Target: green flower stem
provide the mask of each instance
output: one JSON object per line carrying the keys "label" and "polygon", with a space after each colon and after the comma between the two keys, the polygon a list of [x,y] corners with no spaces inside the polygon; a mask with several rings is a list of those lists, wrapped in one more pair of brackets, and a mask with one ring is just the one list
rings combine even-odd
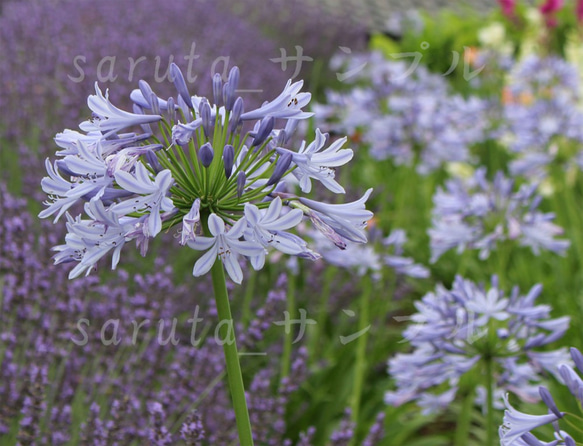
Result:
{"label": "green flower stem", "polygon": [[454,446],[467,446],[470,434],[470,428],[471,424],[474,400],[474,388],[468,388],[468,393],[465,395],[458,418],[454,441]]}
{"label": "green flower stem", "polygon": [[485,362],[486,370],[486,382],[487,400],[486,437],[487,440],[486,443],[487,446],[495,446],[494,433],[495,426],[494,423],[494,411],[493,404],[494,394],[493,371],[493,361],[491,357],[484,358]]}
{"label": "green flower stem", "polygon": [[352,418],[355,424],[358,424],[360,406],[362,389],[366,370],[366,349],[368,337],[368,332],[367,328],[370,328],[370,300],[372,292],[372,285],[370,275],[365,275],[361,281],[363,289],[360,298],[360,308],[359,331],[363,333],[358,337],[358,343],[356,353],[356,359],[354,377],[354,384],[351,402],[351,408]]}
{"label": "green flower stem", "polygon": [[[244,386],[239,359],[239,355],[236,343],[236,337],[230,307],[229,298],[226,286],[226,281],[222,262],[218,258],[212,267],[211,272],[213,287],[220,326],[219,329],[219,336],[224,342],[223,346],[226,363],[228,382],[234,408],[239,439],[241,446],[253,446],[253,442],[250,419],[247,406]],[[208,233],[207,215],[200,220],[203,221],[205,233]]]}
{"label": "green flower stem", "polygon": [[[291,360],[291,355],[293,340],[293,333],[291,329],[286,329],[284,342],[282,359],[281,364],[280,381],[289,375]],[[287,307],[287,311],[290,318],[294,316],[296,312],[296,302],[295,298],[296,292],[296,276],[290,274],[288,280],[287,299],[286,297]]]}
{"label": "green flower stem", "polygon": [[[376,286],[383,290],[383,298],[376,300],[375,304],[372,305],[373,317],[376,317],[380,326],[384,326],[389,322],[385,319],[390,315],[394,305],[393,300],[397,285],[397,274],[388,267],[383,274],[382,282]],[[376,336],[373,345],[373,351],[385,350],[386,338],[382,336]]]}

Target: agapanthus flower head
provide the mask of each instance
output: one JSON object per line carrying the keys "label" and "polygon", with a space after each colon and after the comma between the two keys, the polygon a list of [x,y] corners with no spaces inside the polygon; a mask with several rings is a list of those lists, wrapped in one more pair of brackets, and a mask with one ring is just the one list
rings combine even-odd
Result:
{"label": "agapanthus flower head", "polygon": [[502,102],[503,123],[501,128],[497,130],[502,141],[506,141],[509,149],[517,156],[510,164],[510,171],[516,175],[545,177],[548,165],[554,160],[567,165],[573,165],[576,161],[576,156],[581,154],[580,146],[583,141],[583,114],[578,106],[580,81],[577,68],[562,58],[530,56],[517,64],[512,68]]}
{"label": "agapanthus flower head", "polygon": [[536,305],[535,301],[543,288],[537,284],[525,295],[521,295],[516,286],[508,296],[501,290],[495,276],[488,288],[457,276],[451,290],[439,286],[415,304],[418,312],[411,316],[412,323],[403,333],[414,349],[411,353],[399,354],[389,360],[389,374],[396,380],[397,390],[386,393],[385,400],[390,405],[399,405],[413,400],[427,412],[446,407],[454,398],[460,377],[485,360],[493,360],[496,366],[494,378],[495,391],[512,391],[524,400],[535,401],[539,398],[536,383],[541,380],[543,371],[548,371],[558,377],[560,372],[557,365],[570,363],[566,349],[552,351],[536,352],[535,348],[550,344],[560,338],[568,329],[569,317],[550,319],[550,306]]}
{"label": "agapanthus flower head", "polygon": [[415,164],[420,173],[425,174],[434,171],[447,162],[470,160],[470,146],[483,139],[488,122],[486,118],[487,102],[477,97],[464,98],[451,92],[444,77],[430,72],[421,65],[411,70],[409,65],[403,61],[387,60],[378,52],[362,54],[341,54],[332,59],[333,68],[340,70],[339,78],[344,82],[354,84],[352,89],[344,93],[328,92],[328,105],[318,105],[319,119],[336,132],[345,133],[366,144],[376,159],[391,159],[397,164]]}
{"label": "agapanthus flower head", "polygon": [[[513,446],[518,444],[533,445],[573,446],[577,444],[574,439],[580,434],[581,430],[569,429],[580,424],[580,418],[560,410],[550,392],[546,387],[542,386],[539,389],[540,396],[548,409],[548,414],[542,415],[531,415],[516,410],[508,401],[506,396],[504,400],[506,407],[503,424],[499,429],[501,446]],[[563,383],[575,399],[578,406],[583,409],[583,363],[583,355],[577,348],[570,348],[571,357],[575,365],[563,363],[557,366]],[[555,430],[555,440],[549,443],[545,443],[540,440],[531,432],[541,426],[552,423]],[[565,423],[566,431],[562,429],[563,424],[560,420],[564,418],[568,419],[573,418],[571,423]],[[570,435],[569,430],[576,435]]]}
{"label": "agapanthus flower head", "polygon": [[428,231],[431,239],[432,263],[447,251],[455,248],[459,254],[466,249],[478,249],[481,260],[487,258],[498,243],[508,240],[517,240],[520,245],[529,246],[536,255],[542,248],[562,255],[570,245],[569,241],[555,238],[564,231],[553,222],[554,214],[536,210],[542,198],[536,194],[537,184],[523,185],[516,191],[515,180],[506,177],[501,171],[497,172],[492,183],[486,179],[486,168],[479,168],[470,179],[452,179],[447,181],[444,189],[438,189],[433,198],[432,226]]}
{"label": "agapanthus flower head", "polygon": [[[129,96],[134,103],[133,112],[118,109],[96,85],[96,94],[89,96],[88,103],[95,117],[79,125],[86,134],[69,130],[57,135],[56,141],[63,150],[57,152],[58,161],[46,163],[49,176],[42,180],[42,188],[49,196],[46,209],[41,212],[40,217],[55,216],[55,221],[66,213],[68,233],[64,245],[55,247],[57,263],[78,262],[71,272],[71,278],[91,271],[99,259],[113,251],[112,267],[116,268],[122,248],[127,242],[135,241],[142,254],[146,253],[150,239],[175,226],[181,227],[180,243],[196,250],[206,251],[194,265],[193,275],[206,274],[219,257],[233,281],[241,283],[243,275],[239,261],[241,257],[250,258],[253,268],[263,267],[266,250],[271,248],[299,257],[318,258],[300,237],[288,232],[301,222],[305,214],[320,221],[328,236],[361,243],[366,242],[364,227],[373,214],[364,208],[371,190],[354,203],[328,204],[308,199],[286,191],[287,176],[296,175],[302,192],[309,192],[314,181],[335,193],[344,193],[344,189],[334,178],[334,169],[348,163],[354,154],[350,149],[343,148],[347,138],[330,141],[328,135],[316,130],[315,141],[301,143],[299,151],[287,146],[297,122],[314,114],[303,110],[310,100],[310,93],[300,92],[304,82],[288,82],[279,96],[257,108],[246,110],[243,99],[237,95],[240,71],[233,66],[225,83],[218,75],[213,77],[213,99],[192,95],[178,66],[172,64],[171,72],[177,95],[166,100],[158,97],[144,80]],[[68,212],[78,202],[85,202],[86,218],[70,216]],[[276,122],[285,121],[285,128],[276,128]],[[142,133],[132,133],[139,127]]]}

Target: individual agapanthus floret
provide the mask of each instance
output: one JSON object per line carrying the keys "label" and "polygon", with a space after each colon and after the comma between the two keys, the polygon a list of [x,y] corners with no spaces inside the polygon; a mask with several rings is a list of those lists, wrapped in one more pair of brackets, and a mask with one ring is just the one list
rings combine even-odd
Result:
{"label": "individual agapanthus floret", "polygon": [[183,217],[183,221],[181,233],[181,240],[180,244],[184,246],[189,240],[194,241],[196,237],[196,228],[200,221],[200,199],[196,199],[193,204],[189,212]]}
{"label": "individual agapanthus floret", "polygon": [[301,190],[306,193],[310,192],[312,187],[311,180],[313,178],[319,180],[326,188],[335,193],[344,193],[345,189],[334,180],[335,171],[331,168],[342,166],[351,160],[353,156],[353,151],[349,149],[341,150],[342,146],[346,143],[346,137],[337,140],[324,150],[322,150],[329,136],[323,134],[317,128],[315,141],[306,146],[304,141],[297,152],[282,148],[277,151],[281,153],[289,153],[296,168],[292,173],[298,178]]}
{"label": "individual agapanthus floret", "polygon": [[129,127],[156,122],[161,120],[162,116],[154,115],[137,114],[124,111],[116,107],[109,102],[108,90],[104,96],[96,82],[95,86],[96,94],[89,96],[87,102],[89,107],[96,116],[92,119],[84,122],[80,124],[80,129],[86,132],[98,131],[103,133],[105,137],[109,136]]}
{"label": "individual agapanthus floret", "polygon": [[[390,405],[399,405],[413,400],[427,411],[432,411],[439,407],[444,408],[455,398],[455,391],[450,390],[457,386],[461,376],[486,361],[494,361],[493,392],[512,391],[525,401],[536,401],[538,397],[537,383],[543,378],[543,372],[559,373],[558,364],[570,362],[566,350],[538,352],[534,349],[551,343],[562,337],[568,328],[569,318],[550,319],[550,308],[545,305],[534,305],[543,288],[537,284],[523,297],[516,286],[507,298],[494,277],[489,289],[457,276],[450,291],[441,285],[414,304],[419,311],[410,317],[412,324],[403,333],[414,349],[411,353],[400,354],[389,360],[389,374],[396,380],[397,390],[386,393],[385,400]],[[552,355],[556,362],[541,360],[543,354]],[[478,391],[478,401],[483,398]],[[435,396],[432,388],[439,396]]]}
{"label": "individual agapanthus floret", "polygon": [[[283,206],[280,197],[276,197],[270,204],[267,210],[260,210],[257,206],[247,203],[245,206],[245,215],[248,226],[246,239],[255,241],[265,248],[272,247],[284,253],[294,255],[298,255],[308,251],[307,244],[302,238],[290,233],[284,231],[295,227],[303,220],[303,212],[298,209],[293,209],[282,215]],[[251,259],[254,269],[261,269],[265,263],[265,249]]]}
{"label": "individual agapanthus floret", "polygon": [[[288,83],[278,97],[246,113],[243,99],[237,95],[240,74],[237,67],[232,68],[225,83],[218,74],[213,77],[213,99],[190,95],[185,79],[177,66],[173,64],[170,69],[177,92],[176,98],[160,99],[146,82],[142,81],[129,97],[134,103],[134,113],[126,112],[112,105],[98,88],[87,102],[98,117],[79,126],[88,134],[67,130],[57,136],[60,159],[53,163],[47,161],[48,177],[42,181],[43,189],[51,197],[40,217],[56,215],[57,219],[78,203],[91,200],[84,210],[89,219],[67,215],[69,233],[55,258],[57,262],[78,261],[70,277],[90,272],[100,258],[113,250],[115,269],[122,248],[128,241],[135,240],[142,255],[146,254],[150,239],[175,226],[180,226],[179,243],[204,252],[194,265],[193,274],[197,276],[207,273],[217,259],[221,260],[232,280],[240,284],[244,275],[239,260],[248,258],[255,269],[263,267],[266,249],[274,248],[285,253],[311,259],[319,258],[303,239],[289,231],[300,224],[305,214],[342,247],[345,239],[366,243],[365,228],[373,213],[364,208],[372,189],[356,202],[343,204],[326,204],[287,192],[286,184],[295,174],[304,192],[311,190],[313,181],[332,192],[344,193],[344,188],[334,180],[334,168],[346,164],[353,156],[352,150],[343,148],[346,138],[331,141],[317,128],[315,142],[301,142],[298,152],[288,145],[298,121],[313,115],[301,109],[310,101],[310,94],[301,92],[302,82]],[[142,127],[143,133],[117,133]],[[280,119],[285,122],[284,128],[275,128]]]}
{"label": "individual agapanthus floret", "polygon": [[138,198],[125,200],[119,203],[114,204],[111,208],[112,212],[118,215],[126,215],[135,212],[140,212],[148,209],[148,236],[155,237],[160,231],[162,226],[162,222],[160,214],[161,210],[168,212],[172,211],[174,207],[172,200],[166,196],[173,183],[172,175],[170,170],[166,169],[158,173],[153,181],[144,164],[136,164],[135,172],[135,176],[121,169],[115,172],[115,178],[118,185],[125,190],[136,194]]}
{"label": "individual agapanthus floret", "polygon": [[555,238],[563,232],[561,228],[553,223],[554,215],[536,210],[542,198],[536,194],[536,185],[522,185],[516,192],[514,179],[506,178],[502,172],[497,172],[492,183],[486,179],[486,168],[479,168],[470,179],[452,179],[446,182],[445,189],[438,189],[433,198],[432,227],[428,231],[431,241],[431,261],[434,262],[447,251],[455,248],[459,254],[466,249],[478,249],[480,258],[485,260],[500,241],[517,240],[520,245],[530,247],[537,256],[542,248],[562,255],[570,245],[569,241]]}
{"label": "individual agapanthus floret", "polygon": [[303,81],[299,81],[293,83],[289,80],[280,95],[272,101],[264,103],[260,108],[240,114],[242,120],[255,120],[270,116],[274,118],[293,119],[305,119],[313,116],[313,112],[305,112],[301,109],[306,106],[310,101],[311,97],[311,93],[300,92],[303,86]]}
{"label": "individual agapanthus floret", "polygon": [[373,217],[373,213],[365,209],[365,204],[373,190],[369,188],[360,199],[350,203],[340,204],[332,204],[324,203],[309,199],[303,197],[299,200],[303,206],[309,209],[327,225],[334,230],[333,232],[348,240],[359,243],[365,243],[367,239],[365,229],[369,220]]}
{"label": "individual agapanthus floret", "polygon": [[211,214],[208,221],[209,231],[212,237],[199,236],[193,241],[188,242],[188,246],[196,250],[205,250],[206,252],[194,265],[193,276],[200,276],[206,274],[219,257],[225,266],[225,268],[231,279],[237,283],[241,283],[243,274],[237,258],[240,255],[251,257],[260,255],[263,249],[261,246],[250,241],[243,241],[239,240],[242,236],[247,226],[247,222],[243,217],[239,220],[227,231],[223,220],[215,214]]}
{"label": "individual agapanthus floret", "polygon": [[[140,223],[140,219],[129,217],[118,218],[117,214],[111,210],[106,210],[102,202],[96,198],[85,205],[86,212],[91,220],[82,220],[79,215],[75,220],[68,214],[67,229],[68,233],[65,239],[65,245],[58,245],[53,249],[59,253],[55,255],[55,264],[75,261],[80,262],[70,271],[69,278],[74,278],[84,273],[89,274],[91,270],[100,259],[113,250],[112,269],[116,267],[119,261],[121,250],[126,242],[131,239],[130,234],[134,233]],[[138,238],[136,233],[132,238]]]}
{"label": "individual agapanthus floret", "polygon": [[[539,391],[540,395],[548,410],[548,415],[532,415],[520,412],[510,405],[507,395],[504,399],[506,407],[503,423],[499,430],[501,446],[532,445],[577,446],[573,436],[561,429],[561,420],[565,419],[565,425],[572,432],[576,432],[575,437],[582,432],[575,427],[581,425],[581,418],[574,414],[560,411],[547,387],[540,386]],[[570,364],[562,363],[558,367],[563,382],[575,399],[578,406],[583,409],[583,380],[576,370],[583,374],[583,356],[579,350],[572,347],[570,351],[575,367]],[[540,440],[531,432],[541,426],[552,423],[555,430],[555,440],[547,443]]]}

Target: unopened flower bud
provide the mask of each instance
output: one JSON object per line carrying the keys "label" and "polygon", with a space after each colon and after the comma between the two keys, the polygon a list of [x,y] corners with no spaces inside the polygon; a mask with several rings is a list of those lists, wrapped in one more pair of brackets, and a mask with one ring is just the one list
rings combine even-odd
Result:
{"label": "unopened flower bud", "polygon": [[239,80],[239,71],[238,67],[233,67],[229,74],[228,80],[223,87],[223,98],[224,104],[226,111],[231,111],[233,107],[236,97],[236,91],[238,86]]}
{"label": "unopened flower bud", "polygon": [[226,145],[223,150],[223,160],[226,178],[230,178],[231,175],[234,162],[234,147],[231,145]]}
{"label": "unopened flower bud", "polygon": [[565,415],[559,411],[550,392],[546,388],[541,386],[538,390],[542,400],[551,412],[558,418],[561,418]]}
{"label": "unopened flower bud", "polygon": [[236,130],[241,120],[240,118],[244,110],[244,103],[242,98],[238,97],[235,101],[232,112],[229,119],[228,129],[230,133],[235,133]]}
{"label": "unopened flower bud", "polygon": [[170,122],[175,122],[176,120],[176,112],[175,108],[176,108],[175,102],[173,97],[169,97],[167,101],[168,111],[168,118]]}
{"label": "unopened flower bud", "polygon": [[189,110],[188,106],[183,99],[182,96],[179,95],[177,98],[177,104],[180,109],[185,116],[189,116],[190,111]]}
{"label": "unopened flower bud", "polygon": [[243,194],[246,182],[246,176],[244,172],[240,171],[237,177],[237,196],[240,198]]}
{"label": "unopened flower bud", "polygon": [[190,240],[195,240],[196,236],[195,233],[196,227],[200,220],[200,199],[197,198],[193,203],[189,212],[183,217],[183,221],[180,244],[183,246]]}
{"label": "unopened flower bud", "polygon": [[285,146],[284,145],[287,139],[287,136],[285,130],[281,129],[277,134],[277,137],[275,141],[275,145],[279,147]]}
{"label": "unopened flower bud", "polygon": [[188,107],[192,110],[193,106],[190,95],[188,91],[187,86],[182,73],[179,67],[174,63],[172,63],[170,69],[170,73],[172,77],[172,80],[180,96],[184,101]]}
{"label": "unopened flower bud", "polygon": [[199,151],[199,158],[201,162],[202,165],[206,168],[208,168],[212,162],[214,157],[214,152],[212,147],[210,143],[209,144],[208,142],[201,146],[201,147]]}
{"label": "unopened flower bud", "polygon": [[214,102],[219,108],[222,104],[222,79],[220,74],[219,73],[215,73],[212,80],[213,84],[213,90]]}
{"label": "unopened flower bud", "polygon": [[271,133],[273,129],[275,121],[276,120],[270,116],[263,119],[260,124],[257,132],[254,136],[254,140],[252,144],[252,147],[256,146],[260,146],[267,138]]}
{"label": "unopened flower bud", "polygon": [[202,122],[204,132],[207,138],[211,138],[213,133],[213,127],[211,119],[211,109],[209,103],[206,101],[200,103],[199,109]]}
{"label": "unopened flower bud", "polygon": [[146,160],[156,174],[162,171],[163,169],[154,151],[150,150],[145,153],[145,156]]}
{"label": "unopened flower bud", "polygon": [[289,119],[286,123],[286,125],[284,129],[283,142],[281,145],[287,144],[295,131],[298,125],[299,121],[298,119]]}
{"label": "unopened flower bud", "polygon": [[152,110],[153,114],[159,115],[160,113],[160,108],[157,96],[156,95],[154,92],[151,92],[150,95],[150,102],[149,100]]}
{"label": "unopened flower bud", "polygon": [[138,84],[139,86],[140,91],[142,94],[144,98],[148,103],[151,109],[152,107],[152,97],[153,91],[150,86],[147,82],[143,80],[139,80]]}
{"label": "unopened flower bud", "polygon": [[292,159],[292,155],[289,153],[285,153],[278,157],[274,171],[265,186],[270,186],[274,184],[277,184],[288,169],[291,163]]}
{"label": "unopened flower bud", "polygon": [[571,356],[577,368],[583,373],[583,355],[580,351],[575,348],[572,347],[570,350]]}

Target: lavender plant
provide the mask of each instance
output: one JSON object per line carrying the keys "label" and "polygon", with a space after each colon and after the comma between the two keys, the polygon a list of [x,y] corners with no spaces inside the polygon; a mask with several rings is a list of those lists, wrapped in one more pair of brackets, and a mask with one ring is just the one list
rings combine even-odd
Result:
{"label": "lavender plant", "polygon": [[[364,50],[367,44],[368,25],[355,15],[355,9],[346,4],[333,5],[303,0],[286,1],[282,0],[275,0],[270,3],[270,8],[258,8],[254,0],[248,0],[235,4],[222,0],[216,3],[224,9],[237,15],[259,28],[280,46],[280,59],[286,60],[287,72],[290,73],[290,65],[295,75],[306,74],[317,70],[316,77],[325,74],[319,65],[322,60],[327,61],[340,47],[347,48],[354,52]],[[321,78],[313,81],[323,81]]]}
{"label": "lavender plant", "polygon": [[[501,446],[540,446],[544,445],[561,446],[576,446],[583,437],[583,418],[577,414],[560,411],[547,387],[541,386],[539,390],[540,396],[548,409],[548,415],[532,415],[518,411],[508,402],[508,395],[503,396],[506,408],[503,423],[499,430]],[[570,348],[571,357],[576,367],[566,363],[558,363],[558,369],[563,383],[575,399],[576,404],[580,409],[583,405],[583,380],[577,372],[583,373],[583,356],[577,348]],[[538,439],[532,432],[536,429],[547,424],[552,424],[555,431],[553,441],[545,442]],[[561,424],[565,426],[567,430],[563,430]]]}
{"label": "lavender plant", "polygon": [[[71,128],[88,115],[78,105],[84,102],[95,81],[115,87],[119,91],[133,88],[139,79],[146,79],[165,98],[172,93],[169,70],[173,61],[184,67],[187,84],[196,86],[198,94],[212,94],[212,84],[209,74],[211,67],[221,72],[225,80],[231,65],[237,65],[247,73],[241,89],[247,89],[246,106],[261,105],[263,95],[276,96],[289,76],[278,63],[268,60],[281,55],[278,47],[255,27],[228,11],[220,9],[215,2],[200,0],[178,0],[161,7],[157,0],[141,0],[138,7],[132,2],[76,0],[27,1],[7,3],[0,18],[0,58],[5,61],[0,67],[0,122],[1,144],[11,144],[19,150],[26,149],[19,157],[12,156],[13,150],[0,153],[0,172],[9,178],[12,191],[22,183],[22,192],[28,196],[38,192],[38,177],[43,175],[43,160],[52,154],[51,139],[63,127]],[[118,106],[131,107],[130,97],[119,97]]]}
{"label": "lavender plant", "polygon": [[569,362],[566,349],[538,351],[537,349],[562,338],[568,327],[570,317],[550,319],[551,308],[547,305],[536,305],[535,302],[543,288],[537,284],[525,295],[521,295],[517,287],[513,288],[509,296],[505,296],[494,276],[489,289],[457,276],[450,291],[441,285],[414,304],[418,311],[411,318],[412,324],[404,332],[404,336],[411,344],[414,350],[410,353],[399,353],[388,361],[388,372],[396,381],[397,390],[386,392],[385,403],[392,405],[399,405],[415,400],[425,414],[444,409],[455,399],[462,376],[477,368],[483,371],[483,384],[485,389],[476,395],[486,408],[487,420],[488,444],[493,445],[493,419],[496,399],[494,395],[510,390],[525,400],[532,401],[538,398],[537,386],[546,371],[560,378],[559,362]]}
{"label": "lavender plant", "polygon": [[[68,275],[71,279],[91,272],[101,258],[112,252],[112,270],[117,267],[124,244],[134,240],[142,255],[146,254],[150,239],[175,226],[181,226],[180,244],[205,253],[194,263],[193,276],[202,276],[211,270],[219,319],[232,322],[224,270],[234,282],[241,283],[243,275],[239,259],[247,257],[255,269],[263,268],[266,249],[271,248],[290,254],[313,259],[317,257],[304,240],[287,231],[300,223],[305,214],[337,245],[342,246],[345,239],[361,243],[367,241],[364,229],[372,214],[364,206],[372,190],[356,201],[344,204],[327,204],[285,192],[284,177],[294,174],[302,191],[309,192],[315,179],[333,193],[344,193],[344,189],[334,178],[334,168],[346,164],[353,156],[351,149],[342,149],[346,137],[328,144],[328,137],[316,129],[316,139],[309,144],[303,142],[297,152],[286,147],[297,122],[313,115],[302,110],[310,100],[310,94],[300,92],[303,82],[288,82],[278,98],[245,112],[244,100],[237,95],[239,69],[233,67],[225,84],[218,73],[213,78],[213,101],[189,94],[182,72],[173,63],[171,71],[178,95],[165,100],[157,96],[144,80],[130,96],[134,104],[133,113],[115,107],[96,84],[96,94],[87,98],[94,117],[79,124],[83,133],[66,129],[54,139],[60,148],[57,162],[45,162],[49,176],[43,179],[42,188],[48,195],[47,208],[40,213],[40,218],[67,216],[67,234],[64,245],[55,246],[55,263],[77,263]],[[234,403],[240,440],[244,445],[253,444],[235,338],[224,345],[229,381]],[[87,218],[73,217],[66,211],[82,201]],[[232,331],[224,324],[221,335],[231,340]],[[141,126],[143,133],[123,133],[126,129]],[[276,119],[286,120],[286,128],[275,129]]]}
{"label": "lavender plant", "polygon": [[[141,0],[138,10],[134,4],[105,0],[100,2],[63,0],[38,1],[8,2],[0,19],[0,55],[7,61],[0,69],[1,82],[0,103],[3,109],[9,108],[13,111],[2,116],[7,137],[19,140],[30,136],[22,122],[33,117],[41,131],[37,136],[43,144],[60,128],[73,126],[84,115],[77,105],[86,99],[88,89],[98,80],[121,89],[132,88],[139,78],[157,84],[164,94],[170,94],[169,68],[173,61],[187,66],[187,83],[196,85],[198,93],[211,94],[213,85],[208,75],[213,65],[226,76],[229,65],[237,65],[248,72],[242,89],[263,90],[263,94],[275,94],[288,76],[279,65],[268,60],[279,55],[278,48],[254,27],[227,11],[219,9],[215,3],[202,0],[192,1],[179,0],[162,8],[154,0]],[[260,106],[261,95],[249,94],[247,101]],[[250,69],[260,63],[264,68],[261,72]],[[123,106],[130,101],[120,97]],[[45,40],[51,45],[38,45]]]}
{"label": "lavender plant", "polygon": [[467,179],[451,179],[446,182],[445,189],[438,189],[433,198],[432,226],[428,231],[431,241],[431,261],[435,262],[447,251],[456,247],[458,254],[467,249],[478,249],[480,259],[486,259],[499,243],[508,240],[517,240],[520,245],[530,247],[535,254],[539,254],[540,250],[544,249],[563,255],[571,243],[567,240],[555,239],[564,231],[554,223],[554,213],[543,213],[537,209],[542,199],[536,192],[537,184],[523,185],[515,192],[515,181],[504,176],[503,172],[497,172],[492,183],[486,179],[486,169],[483,167],[476,170],[473,176]]}
{"label": "lavender plant", "polygon": [[[0,444],[84,444],[169,442],[173,444],[228,444],[237,440],[233,414],[229,410],[228,390],[222,380],[225,374],[221,348],[206,331],[217,320],[213,301],[206,301],[210,281],[200,280],[192,286],[174,285],[174,270],[162,259],[156,259],[153,273],[132,274],[120,269],[115,276],[100,282],[94,275],[69,282],[65,268],[47,264],[49,249],[62,236],[60,227],[42,222],[42,232],[37,229],[39,223],[27,212],[25,199],[16,199],[0,186],[0,206],[3,218],[0,227],[0,383]],[[250,397],[250,418],[262,421],[253,433],[259,443],[277,445],[286,442],[287,420],[283,412],[293,394],[306,379],[305,354],[300,348],[292,352],[292,374],[282,383],[280,393],[264,386]],[[280,279],[270,291],[264,304],[259,308],[247,327],[237,324],[243,347],[251,352],[264,347],[270,361],[262,365],[254,380],[260,382],[265,375],[278,376],[278,345],[265,338],[265,332],[280,316],[286,300],[285,281]],[[201,321],[193,327],[197,313]]]}

